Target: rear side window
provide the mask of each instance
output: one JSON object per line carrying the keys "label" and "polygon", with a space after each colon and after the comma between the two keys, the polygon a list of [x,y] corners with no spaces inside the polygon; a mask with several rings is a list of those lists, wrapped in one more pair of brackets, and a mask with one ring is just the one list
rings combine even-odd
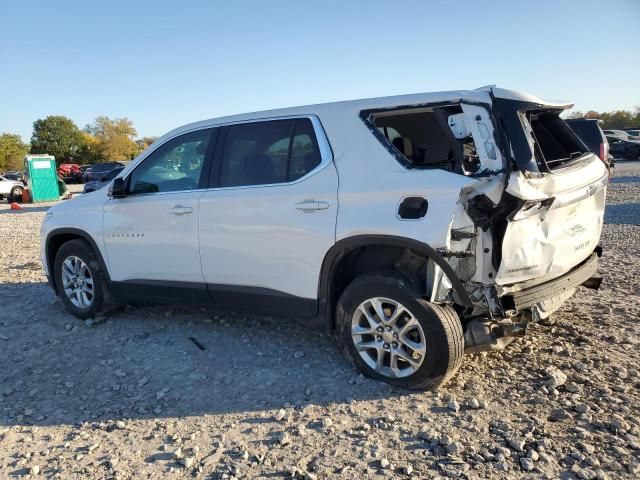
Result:
{"label": "rear side window", "polygon": [[414,168],[433,168],[442,169],[465,175],[471,175],[480,171],[480,164],[475,145],[471,136],[461,139],[455,138],[448,124],[448,117],[463,112],[458,104],[438,107],[423,107],[373,112],[364,111],[360,114],[378,140],[404,165]]}
{"label": "rear side window", "polygon": [[275,184],[293,181],[307,174],[320,164],[321,159],[317,142],[311,120],[304,118],[245,123],[229,126],[222,150],[220,170],[220,187],[227,187]]}

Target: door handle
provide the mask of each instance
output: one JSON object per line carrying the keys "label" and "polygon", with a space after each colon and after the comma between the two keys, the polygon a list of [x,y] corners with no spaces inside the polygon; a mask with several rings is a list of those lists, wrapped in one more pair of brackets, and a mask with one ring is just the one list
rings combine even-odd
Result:
{"label": "door handle", "polygon": [[295,205],[296,209],[306,212],[310,212],[318,210],[325,210],[329,208],[329,203],[322,201],[310,200],[306,200]]}
{"label": "door handle", "polygon": [[181,205],[177,205],[170,209],[169,208],[169,213],[173,214],[174,215],[183,215],[190,214],[194,211],[192,207],[186,207]]}

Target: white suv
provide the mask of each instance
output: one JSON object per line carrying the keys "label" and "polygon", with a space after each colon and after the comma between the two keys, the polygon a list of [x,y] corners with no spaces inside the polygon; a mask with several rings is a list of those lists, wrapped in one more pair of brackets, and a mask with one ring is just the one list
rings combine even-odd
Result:
{"label": "white suv", "polygon": [[21,182],[8,179],[0,175],[0,200],[6,198],[8,202],[15,200],[21,200],[24,188],[23,184]]}
{"label": "white suv", "polygon": [[321,320],[337,337],[356,365],[366,375],[409,388],[433,387],[444,383],[458,369],[464,352],[498,349],[525,331],[527,323],[547,317],[581,285],[598,288],[596,272],[608,174],[606,165],[585,146],[558,115],[571,104],[555,103],[504,89],[486,87],[478,90],[429,93],[307,106],[208,120],[184,126],[163,136],[133,162],[106,188],[57,205],[49,210],[42,227],[42,260],[51,284],[70,312],[83,319],[107,312],[120,302],[158,302],[206,304]]}

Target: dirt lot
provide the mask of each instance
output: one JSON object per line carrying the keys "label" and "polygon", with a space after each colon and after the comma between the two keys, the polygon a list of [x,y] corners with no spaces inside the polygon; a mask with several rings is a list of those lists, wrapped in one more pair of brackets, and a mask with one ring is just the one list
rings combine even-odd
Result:
{"label": "dirt lot", "polygon": [[128,308],[103,322],[81,322],[68,315],[45,282],[38,255],[39,226],[47,206],[30,206],[16,213],[0,205],[0,478],[28,475],[66,479],[87,478],[411,478],[640,478],[640,273],[640,163],[620,163],[611,184],[603,238],[605,252],[600,270],[606,280],[598,293],[582,289],[554,318],[554,325],[533,325],[529,335],[499,354],[467,356],[459,374],[441,392],[409,393],[360,377],[338,353],[330,337],[285,319],[211,311],[146,307]]}

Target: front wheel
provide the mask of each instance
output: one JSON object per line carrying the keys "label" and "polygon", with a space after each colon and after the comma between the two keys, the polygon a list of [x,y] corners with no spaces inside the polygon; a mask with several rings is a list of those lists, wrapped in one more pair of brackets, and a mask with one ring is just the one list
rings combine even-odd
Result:
{"label": "front wheel", "polygon": [[22,197],[24,189],[21,187],[14,187],[11,191],[10,200],[16,201],[18,202],[22,201]]}
{"label": "front wheel", "polygon": [[336,314],[336,327],[339,340],[357,369],[369,377],[402,387],[412,389],[436,388],[447,382],[455,373],[461,364],[464,352],[463,332],[459,318],[450,306],[433,304],[424,300],[405,277],[394,271],[370,273],[357,278],[345,289],[340,298]]}
{"label": "front wheel", "polygon": [[107,313],[114,309],[115,305],[104,274],[95,252],[87,242],[81,239],[76,239],[63,244],[60,248],[55,258],[53,274],[58,292],[67,310],[75,316],[81,319],[93,318],[100,314]]}

